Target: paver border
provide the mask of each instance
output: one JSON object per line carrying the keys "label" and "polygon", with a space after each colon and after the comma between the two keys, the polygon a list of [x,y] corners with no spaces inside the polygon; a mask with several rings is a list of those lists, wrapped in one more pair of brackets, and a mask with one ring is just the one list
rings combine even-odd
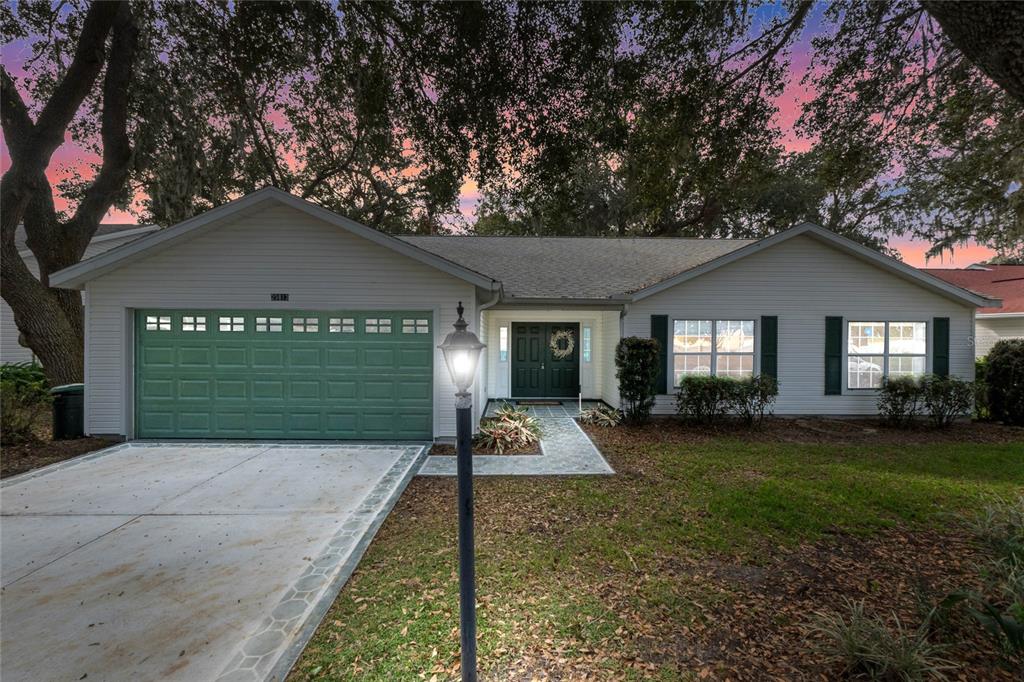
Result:
{"label": "paver border", "polygon": [[[286,647],[268,662],[263,659],[274,654],[275,650],[244,667],[240,665],[248,658],[241,649],[261,635],[269,631],[273,623],[263,622],[264,628],[255,631],[238,646],[240,650],[222,670],[217,679],[226,681],[235,679],[279,681],[284,680],[295,664],[344,586],[352,575],[379,529],[422,464],[428,450],[427,444],[403,446],[406,451],[366,496],[339,531],[330,540],[324,550],[311,564],[306,573],[310,573],[320,559],[340,549],[345,539],[357,537],[355,544],[351,546],[345,558],[332,574],[327,585],[319,595],[309,611],[305,612],[302,622],[290,637]],[[349,527],[355,518],[375,513],[360,534],[355,535],[358,531]],[[399,480],[392,480],[389,475],[404,466]],[[274,610],[283,603],[296,598],[287,592]],[[260,668],[266,668],[266,674],[260,675]],[[378,498],[386,493],[383,502]],[[374,446],[385,450],[385,445]]]}

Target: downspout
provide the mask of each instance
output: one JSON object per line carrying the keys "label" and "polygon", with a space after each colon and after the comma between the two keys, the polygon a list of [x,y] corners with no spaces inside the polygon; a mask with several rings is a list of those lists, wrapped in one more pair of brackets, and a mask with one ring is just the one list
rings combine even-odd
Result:
{"label": "downspout", "polygon": [[[489,309],[496,305],[501,299],[503,291],[501,283],[496,281],[492,280],[492,285],[494,293],[491,299],[477,307],[478,315],[478,331],[482,330],[484,322],[483,314],[485,310]],[[477,427],[483,415],[483,411],[486,405],[486,400],[481,400],[477,411],[480,413],[474,417],[474,433],[476,433]],[[475,387],[476,395],[483,399],[483,387],[485,382],[482,377],[478,376],[477,381],[480,383]],[[485,356],[485,371],[489,370],[489,360]],[[489,335],[487,341],[491,341]]]}

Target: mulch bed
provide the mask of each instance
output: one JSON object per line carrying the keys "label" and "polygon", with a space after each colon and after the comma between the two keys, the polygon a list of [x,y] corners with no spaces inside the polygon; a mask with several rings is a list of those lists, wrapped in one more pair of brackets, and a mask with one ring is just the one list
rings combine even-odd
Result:
{"label": "mulch bed", "polygon": [[0,454],[0,478],[5,478],[51,464],[69,459],[116,444],[119,440],[106,438],[88,437],[84,438],[55,441],[47,440],[16,445],[4,445]]}
{"label": "mulch bed", "polygon": [[[506,450],[500,454],[492,448],[485,447],[475,444],[471,447],[474,455],[496,455],[507,456],[530,455],[542,455],[539,443],[526,448]],[[455,446],[451,444],[435,443],[432,447],[428,454],[442,456],[454,456],[456,452]]]}
{"label": "mulch bed", "polygon": [[704,425],[692,423],[673,417],[656,417],[644,426],[623,425],[613,428],[582,424],[582,428],[593,438],[600,438],[610,446],[659,443],[702,442],[725,437],[754,442],[804,443],[809,444],[890,445],[906,444],[911,445],[962,442],[996,444],[1024,441],[1024,428],[986,422],[958,422],[945,429],[936,429],[922,422],[907,428],[890,427],[876,419],[833,419],[822,417],[782,418],[766,418],[760,427],[753,429],[735,420],[727,420],[715,425]]}

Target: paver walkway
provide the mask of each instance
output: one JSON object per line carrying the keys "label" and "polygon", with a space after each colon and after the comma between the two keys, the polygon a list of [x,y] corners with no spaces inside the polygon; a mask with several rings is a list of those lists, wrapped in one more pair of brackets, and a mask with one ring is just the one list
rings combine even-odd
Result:
{"label": "paver walkway", "polygon": [[[474,475],[486,476],[495,475],[601,475],[614,474],[613,470],[591,441],[569,414],[578,414],[577,403],[573,403],[560,406],[530,406],[530,412],[538,418],[542,432],[540,446],[542,455],[478,455],[473,458]],[[454,476],[456,472],[456,458],[452,456],[427,456],[418,475],[433,476]],[[540,415],[541,409],[548,413],[563,412],[566,416],[551,414]],[[492,402],[487,414],[492,414],[495,406]]]}

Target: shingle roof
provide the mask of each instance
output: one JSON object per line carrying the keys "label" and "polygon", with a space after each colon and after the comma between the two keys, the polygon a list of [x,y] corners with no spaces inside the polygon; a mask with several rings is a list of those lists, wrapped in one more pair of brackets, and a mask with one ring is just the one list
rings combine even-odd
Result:
{"label": "shingle roof", "polygon": [[562,298],[585,299],[606,299],[632,293],[748,245],[757,240],[731,240],[662,238],[524,237],[441,236],[401,236],[402,240],[503,283],[505,297],[555,299]]}
{"label": "shingle roof", "polygon": [[[107,224],[100,224],[92,239],[121,232],[146,227],[146,225],[117,223],[111,223]],[[15,233],[15,240],[17,248],[20,253],[28,248],[26,242],[26,234],[23,226],[19,224]]]}
{"label": "shingle roof", "polygon": [[962,288],[994,298],[1002,299],[1002,307],[987,307],[978,309],[979,314],[1008,313],[1024,313],[1024,265],[987,265],[963,269],[922,268],[922,271]]}

